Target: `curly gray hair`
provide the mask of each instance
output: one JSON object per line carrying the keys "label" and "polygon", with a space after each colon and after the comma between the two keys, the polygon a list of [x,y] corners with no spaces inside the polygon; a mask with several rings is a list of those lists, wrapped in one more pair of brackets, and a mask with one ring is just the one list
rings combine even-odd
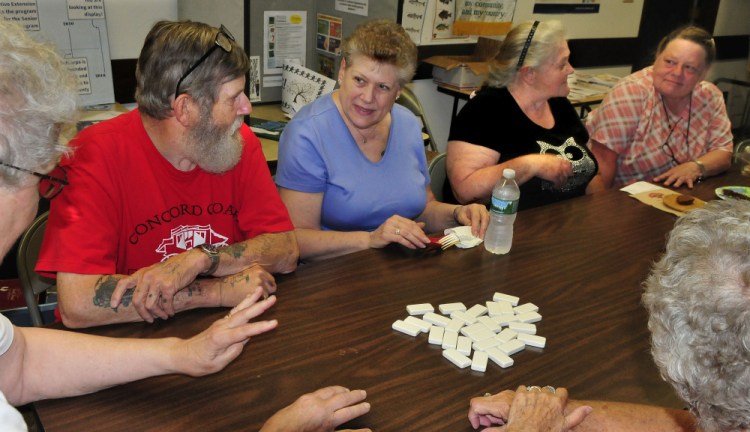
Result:
{"label": "curly gray hair", "polygon": [[[519,59],[533,25],[533,20],[516,25],[506,36],[498,53],[489,66],[489,75],[486,84],[491,87],[504,87],[513,82],[517,76]],[[554,20],[539,22],[526,53],[523,64],[533,68],[539,67],[553,55],[561,42],[565,40],[565,31],[561,22]]]}
{"label": "curly gray hair", "polygon": [[[59,142],[59,133],[62,126],[74,122],[77,117],[77,93],[74,79],[53,47],[33,40],[16,24],[0,19],[0,161],[27,169],[35,169],[55,162],[68,148]],[[4,186],[15,187],[20,184],[24,174],[16,170],[0,167],[0,180]]]}
{"label": "curly gray hair", "polygon": [[679,219],[669,237],[665,254],[654,266],[644,285],[643,302],[650,314],[649,325],[652,335],[652,353],[664,379],[672,384],[682,399],[688,402],[704,431],[732,431],[750,427],[750,202],[730,199],[725,201],[713,202]]}

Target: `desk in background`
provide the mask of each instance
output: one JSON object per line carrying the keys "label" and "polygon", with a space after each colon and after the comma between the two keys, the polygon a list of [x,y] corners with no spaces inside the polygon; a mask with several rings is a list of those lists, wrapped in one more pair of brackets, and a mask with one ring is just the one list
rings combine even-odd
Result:
{"label": "desk in background", "polygon": [[[252,112],[249,118],[256,119],[261,119],[269,121],[283,121],[285,122],[289,120],[281,110],[280,103],[271,103],[273,104],[253,105]],[[274,174],[278,158],[278,137],[274,138],[269,136],[259,136],[263,152],[270,169]]]}
{"label": "desk in background", "polygon": [[[279,320],[277,330],[252,338],[242,355],[222,372],[202,378],[167,376],[147,379],[84,396],[34,403],[42,423],[47,432],[90,430],[258,430],[268,417],[303,394],[333,383],[367,390],[372,412],[346,425],[351,428],[368,426],[377,431],[440,430],[458,432],[473,431],[466,417],[470,397],[526,384],[567,386],[573,398],[618,400],[681,408],[683,404],[659,375],[650,357],[646,313],[640,302],[643,281],[653,260],[663,251],[666,236],[676,217],[647,206],[615,189],[521,212],[516,222],[512,253],[496,257],[480,247],[410,256],[397,247],[364,251],[325,261],[302,265],[292,274],[277,277],[279,302],[261,318]],[[428,302],[434,305],[460,301],[469,306],[490,300],[494,292],[506,292],[538,305],[544,318],[538,325],[539,333],[548,339],[544,350],[529,348],[514,356],[515,365],[504,370],[491,363],[485,374],[457,368],[441,356],[441,348],[428,344],[426,334],[413,338],[391,330],[391,323],[406,316],[405,305]],[[165,322],[124,324],[90,329],[85,333],[119,337],[190,337],[227,313],[224,308],[186,311]],[[739,180],[720,175],[701,184],[701,194],[721,185],[734,184]]]}
{"label": "desk in background", "polygon": [[[568,98],[574,108],[579,108],[579,115],[581,119],[584,119],[594,106],[600,104],[606,95],[619,78],[615,76],[606,74],[596,75],[578,74],[578,79],[573,83],[569,83],[570,91]],[[458,112],[458,100],[469,100],[471,94],[478,89],[461,89],[436,83],[438,92],[452,96],[454,98],[452,110],[451,121],[455,118]]]}

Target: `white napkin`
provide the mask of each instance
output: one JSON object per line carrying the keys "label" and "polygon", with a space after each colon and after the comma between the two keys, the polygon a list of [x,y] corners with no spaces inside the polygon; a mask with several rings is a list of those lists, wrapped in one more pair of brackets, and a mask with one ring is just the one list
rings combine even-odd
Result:
{"label": "white napkin", "polygon": [[460,226],[456,227],[450,228],[444,230],[444,235],[454,234],[458,237],[460,241],[455,245],[459,248],[465,249],[474,247],[482,243],[484,241],[479,238],[472,235],[470,226]]}

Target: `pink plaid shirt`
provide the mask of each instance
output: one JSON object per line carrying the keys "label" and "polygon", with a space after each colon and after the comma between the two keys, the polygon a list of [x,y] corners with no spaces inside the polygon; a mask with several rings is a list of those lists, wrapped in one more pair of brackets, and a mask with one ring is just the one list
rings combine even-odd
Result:
{"label": "pink plaid shirt", "polygon": [[727,115],[723,97],[717,86],[705,81],[699,82],[692,94],[692,109],[688,138],[688,106],[678,118],[670,112],[671,119],[667,119],[660,95],[653,86],[652,67],[648,67],[620,80],[606,97],[601,105],[588,116],[587,125],[591,140],[597,141],[618,154],[614,187],[620,187],[642,180],[650,181],[655,177],[675,165],[670,153],[670,148],[676,160],[682,163],[695,159],[713,150],[733,151],[733,146],[730,120]]}

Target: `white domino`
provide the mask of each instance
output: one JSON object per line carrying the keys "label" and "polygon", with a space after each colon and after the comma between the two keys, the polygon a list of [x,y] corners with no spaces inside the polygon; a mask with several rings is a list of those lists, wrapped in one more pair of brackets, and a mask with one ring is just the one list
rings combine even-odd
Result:
{"label": "white domino", "polygon": [[492,348],[487,351],[488,357],[496,364],[503,368],[508,368],[514,364],[514,360],[503,352],[497,348]]}
{"label": "white domino", "polygon": [[487,313],[488,309],[484,306],[479,304],[476,304],[467,310],[466,313],[470,315],[475,317],[479,317]]}
{"label": "white domino", "polygon": [[451,322],[446,326],[446,330],[450,330],[454,331],[459,332],[460,330],[465,324],[462,320],[458,319],[451,319]]}
{"label": "white domino", "polygon": [[446,330],[443,335],[442,348],[445,349],[456,349],[457,342],[458,338],[458,333],[452,331]]}
{"label": "white domino", "polygon": [[431,327],[428,338],[428,343],[436,345],[442,345],[443,336],[444,334],[444,327],[436,326],[436,325]]}
{"label": "white domino", "polygon": [[417,304],[407,305],[406,309],[409,315],[423,315],[429,312],[434,312],[434,308],[431,304],[427,303],[423,303],[421,304]]}
{"label": "white domino", "polygon": [[496,348],[503,352],[508,356],[512,355],[521,351],[525,348],[525,343],[518,339],[514,339],[510,341],[496,347]]}
{"label": "white domino", "polygon": [[499,332],[502,328],[503,327],[494,320],[488,316],[481,316],[477,318],[478,322],[484,325],[491,331],[495,333]]}
{"label": "white domino", "polygon": [[461,331],[462,334],[468,337],[475,342],[486,339],[494,337],[495,333],[489,330],[487,327],[480,323],[476,323],[462,328]]}
{"label": "white domino", "polygon": [[533,311],[529,312],[527,312],[520,314],[516,316],[519,322],[526,323],[534,323],[538,322],[542,320],[542,316],[537,312]]}
{"label": "white domino", "polygon": [[404,322],[406,321],[398,320],[391,325],[393,329],[403,333],[411,336],[415,336],[421,332],[420,328],[414,325]]}
{"label": "white domino", "polygon": [[423,320],[437,326],[446,327],[451,321],[450,319],[444,316],[437,314],[433,312],[428,312],[423,316]]}
{"label": "white domino", "polygon": [[519,298],[520,297],[518,297],[497,292],[493,295],[493,301],[497,302],[502,301],[506,302],[511,303],[512,306],[518,306]]}
{"label": "white domino", "polygon": [[498,340],[501,344],[517,338],[519,334],[519,333],[508,328],[507,328],[498,333],[498,334],[494,339]]}
{"label": "white domino", "polygon": [[518,321],[517,315],[510,313],[512,314],[501,314],[491,318],[500,325],[505,326],[509,325],[509,323]]}
{"label": "white domino", "polygon": [[442,314],[449,315],[456,311],[466,311],[466,306],[461,302],[441,304],[437,307]]}
{"label": "white domino", "polygon": [[485,372],[486,370],[488,359],[488,354],[484,352],[478,351],[474,353],[471,364],[471,369],[475,371],[481,372]]}
{"label": "white domino", "polygon": [[525,345],[540,348],[544,348],[546,344],[546,338],[541,336],[535,335],[523,334],[519,334],[517,339],[525,344]]}
{"label": "white domino", "polygon": [[409,316],[402,321],[406,322],[406,323],[414,325],[420,328],[421,332],[425,333],[429,331],[432,326],[432,324],[425,321],[419,318],[413,316]]}
{"label": "white domino", "polygon": [[538,312],[539,308],[535,304],[531,303],[526,303],[521,305],[520,305],[513,308],[514,313],[518,314],[522,314],[528,312]]}
{"label": "white domino", "polygon": [[462,369],[467,367],[473,362],[469,358],[454,349],[447,349],[443,351],[443,356],[453,363],[453,364]]}
{"label": "white domino", "polygon": [[508,328],[519,333],[536,334],[536,325],[528,323],[512,322],[508,324]]}
{"label": "white domino", "polygon": [[458,336],[458,342],[457,340],[456,350],[462,354],[467,356],[471,355],[472,347],[472,341],[468,337],[462,336]]}
{"label": "white domino", "polygon": [[491,348],[498,346],[508,341],[500,341],[497,337],[493,337],[476,342],[473,343],[473,347],[475,351],[486,351]]}
{"label": "white domino", "polygon": [[467,325],[474,324],[476,321],[478,319],[474,316],[465,311],[456,311],[450,314],[452,319],[458,319],[462,321]]}
{"label": "white domino", "polygon": [[507,302],[503,302],[487,301],[486,306],[488,310],[488,315],[491,317],[502,315],[513,315],[514,311],[513,306]]}

